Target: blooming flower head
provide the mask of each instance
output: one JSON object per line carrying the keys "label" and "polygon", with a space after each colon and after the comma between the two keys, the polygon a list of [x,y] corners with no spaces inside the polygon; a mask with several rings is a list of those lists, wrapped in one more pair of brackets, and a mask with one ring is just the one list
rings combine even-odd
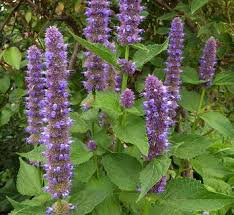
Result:
{"label": "blooming flower head", "polygon": [[118,28],[117,26],[117,31],[118,35],[117,36],[119,41],[121,45],[125,45],[137,43],[141,41],[140,33],[144,32],[143,31],[143,30],[138,28],[142,20],[142,18],[140,15],[143,9],[143,7],[141,7],[141,0],[119,0],[119,4],[120,12],[118,15],[118,18],[120,22],[120,26]]}
{"label": "blooming flower head", "polygon": [[122,107],[127,108],[131,108],[134,104],[135,100],[135,96],[133,91],[132,90],[127,88],[127,89],[124,90],[121,95],[120,99],[120,103]]}
{"label": "blooming flower head", "polygon": [[215,66],[217,62],[216,54],[217,48],[217,43],[215,38],[214,37],[210,37],[206,43],[204,50],[203,49],[203,54],[200,60],[200,64],[199,71],[200,80],[202,80],[206,81],[205,86],[207,87],[211,86],[213,77],[214,77],[215,71]]}
{"label": "blooming flower head", "polygon": [[171,122],[173,125],[173,119],[175,118],[176,114],[176,110],[178,106],[177,102],[180,98],[180,88],[181,80],[180,75],[182,71],[181,69],[182,57],[183,52],[182,52],[184,41],[184,25],[182,21],[179,17],[175,17],[177,18],[174,18],[171,24],[171,29],[169,35],[169,46],[167,51],[168,53],[168,60],[167,58],[165,73],[166,71],[166,78],[164,83],[168,88],[168,92],[172,103],[171,104],[170,112]]}
{"label": "blooming flower head", "polygon": [[47,69],[46,73],[47,85],[47,90],[45,95],[47,104],[45,110],[45,118],[47,122],[47,125],[43,133],[43,141],[46,146],[46,150],[45,155],[47,159],[47,163],[45,166],[46,174],[45,176],[48,181],[48,185],[45,190],[50,193],[54,199],[68,196],[70,191],[72,170],[72,165],[70,159],[70,144],[71,142],[69,132],[69,128],[71,125],[71,120],[68,115],[70,110],[69,107],[70,104],[68,100],[69,93],[67,91],[68,85],[67,80],[69,73],[67,69],[67,55],[66,46],[64,43],[62,35],[56,27],[49,27],[46,32],[45,45],[46,43],[46,51],[45,56]]}
{"label": "blooming flower head", "polygon": [[130,76],[131,76],[135,73],[136,69],[136,67],[135,63],[129,60],[123,59],[119,59],[118,62],[119,63],[122,70],[122,71]]}
{"label": "blooming flower head", "polygon": [[42,67],[42,55],[41,51],[37,47],[33,45],[28,50],[27,56],[28,60],[28,68],[26,80],[27,84],[27,88],[28,96],[26,100],[26,108],[27,108],[26,112],[28,119],[28,127],[25,129],[29,132],[30,136],[27,138],[27,142],[31,144],[38,144],[40,139],[40,134],[42,130],[43,122],[43,116],[40,110],[41,110],[42,106],[45,92],[45,80],[43,76]]}
{"label": "blooming flower head", "polygon": [[146,79],[145,83],[145,87],[144,96],[145,97],[144,108],[146,116],[146,127],[149,146],[150,146],[148,158],[150,160],[159,155],[163,154],[169,145],[168,141],[169,121],[169,103],[170,105],[167,89],[162,83],[162,82],[152,75],[149,75]]}
{"label": "blooming flower head", "polygon": [[87,146],[90,151],[92,151],[96,150],[97,146],[96,142],[94,140],[90,140],[87,142]]}

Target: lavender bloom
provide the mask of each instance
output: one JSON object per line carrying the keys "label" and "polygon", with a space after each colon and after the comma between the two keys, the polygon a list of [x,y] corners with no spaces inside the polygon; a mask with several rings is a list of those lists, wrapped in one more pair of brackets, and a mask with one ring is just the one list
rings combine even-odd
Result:
{"label": "lavender bloom", "polygon": [[136,69],[136,66],[134,62],[126,60],[127,59],[119,59],[118,62],[119,63],[122,70],[122,71],[126,73],[130,76],[131,76],[135,73]]}
{"label": "lavender bloom", "polygon": [[116,74],[118,75],[115,76],[115,84],[116,82],[115,87],[115,92],[120,92],[121,90],[122,79],[121,75]]}
{"label": "lavender bloom", "polygon": [[141,37],[138,35],[143,32],[143,30],[138,28],[142,20],[142,18],[140,15],[143,9],[143,7],[141,7],[141,0],[119,0],[120,14],[118,14],[118,18],[120,22],[120,26],[118,28],[117,26],[117,31],[118,35],[117,36],[119,41],[121,45],[125,45],[137,43],[141,41]]}
{"label": "lavender bloom", "polygon": [[47,85],[47,89],[45,97],[47,104],[45,110],[45,118],[47,122],[47,125],[43,133],[43,141],[47,148],[45,154],[48,163],[44,166],[46,171],[45,177],[48,181],[48,185],[45,190],[51,194],[53,198],[59,198],[68,196],[70,191],[72,171],[72,165],[70,159],[70,146],[71,142],[69,132],[69,128],[71,125],[71,120],[68,115],[70,111],[69,106],[70,104],[68,100],[69,95],[67,91],[68,86],[67,79],[69,75],[67,68],[67,48],[63,40],[63,36],[56,27],[49,27],[46,32],[45,45],[46,43],[46,51],[45,56],[47,69],[46,73]]}
{"label": "lavender bloom", "polygon": [[180,73],[182,72],[181,67],[182,57],[182,53],[183,45],[184,41],[183,24],[180,18],[176,17],[177,18],[174,18],[171,24],[171,29],[169,34],[169,38],[170,38],[168,50],[167,49],[168,54],[168,58],[166,63],[167,67],[165,70],[166,74],[166,78],[164,83],[168,88],[168,92],[170,96],[169,100],[172,102],[170,110],[171,123],[173,124],[173,119],[175,118],[176,114],[176,110],[178,106],[177,102],[180,98],[180,86],[181,82],[180,77]]}
{"label": "lavender bloom", "polygon": [[146,78],[145,85],[145,91],[143,94],[145,98],[144,107],[145,112],[146,116],[146,125],[148,140],[150,147],[148,158],[150,160],[159,155],[163,154],[169,145],[167,136],[169,131],[169,99],[167,89],[154,75],[150,75]]}
{"label": "lavender bloom", "polygon": [[52,207],[48,207],[46,211],[46,215],[69,215],[71,214],[71,210],[75,209],[73,208],[75,207],[71,204],[67,203],[67,202],[62,200],[63,201],[58,202],[55,202]]}
{"label": "lavender bloom", "polygon": [[215,66],[217,62],[216,55],[217,48],[217,44],[215,39],[214,37],[210,37],[206,43],[205,47],[203,51],[203,55],[200,60],[200,65],[199,70],[200,80],[204,80],[207,81],[204,85],[207,87],[211,86],[213,77],[214,77],[215,71]]}
{"label": "lavender bloom", "polygon": [[[85,38],[94,43],[100,43],[111,49],[112,51],[116,50],[113,44],[109,42],[110,33],[111,29],[108,26],[112,12],[110,9],[110,2],[106,0],[91,0],[87,2],[88,6],[85,13],[87,17],[87,21],[88,25],[84,30]],[[86,60],[84,66],[87,69],[84,73],[86,80],[84,83],[84,86],[88,92],[91,92],[96,89],[96,90],[101,91],[106,89],[113,85],[113,84],[109,82],[110,77],[114,76],[111,66],[106,63],[100,58],[91,52],[86,52]]]}
{"label": "lavender bloom", "polygon": [[28,68],[26,80],[27,84],[27,88],[28,96],[26,99],[26,108],[27,108],[26,112],[28,119],[28,126],[25,130],[31,135],[27,138],[27,142],[31,144],[38,144],[40,139],[40,135],[43,124],[43,120],[42,122],[43,117],[41,113],[42,103],[41,101],[44,99],[45,89],[45,83],[44,85],[45,80],[43,76],[41,55],[42,55],[41,51],[35,46],[31,46],[28,50],[27,56],[28,60]]}
{"label": "lavender bloom", "polygon": [[157,193],[161,193],[164,192],[167,180],[166,176],[163,176],[159,182],[152,188],[151,187],[151,192]]}
{"label": "lavender bloom", "polygon": [[134,104],[135,100],[135,96],[133,91],[132,90],[127,88],[127,89],[124,90],[121,95],[120,102],[122,107],[127,108],[131,108]]}
{"label": "lavender bloom", "polygon": [[96,150],[97,146],[95,141],[94,140],[90,140],[87,142],[87,146],[90,151],[92,151]]}

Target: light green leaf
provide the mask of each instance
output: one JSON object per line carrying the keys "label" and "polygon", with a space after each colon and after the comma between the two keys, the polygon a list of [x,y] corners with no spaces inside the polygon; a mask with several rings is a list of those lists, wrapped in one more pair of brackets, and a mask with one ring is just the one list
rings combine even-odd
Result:
{"label": "light green leaf", "polygon": [[77,193],[71,197],[70,201],[75,207],[74,215],[82,215],[90,213],[94,208],[102,202],[109,196],[111,195],[113,190],[112,185],[108,179],[109,178],[104,177],[99,179],[95,179],[89,183],[85,189]]}
{"label": "light green leaf", "polygon": [[117,58],[115,54],[116,53],[111,52],[111,50],[103,45],[102,44],[92,43],[76,35],[68,28],[67,29],[68,31],[80,45],[84,46],[84,47],[98,56],[108,63],[119,69],[119,65],[117,63]]}
{"label": "light green leaf", "polygon": [[1,79],[0,77],[0,92],[2,93],[6,93],[10,86],[10,79],[8,75],[4,75]]}
{"label": "light green leaf", "polygon": [[167,13],[157,18],[157,20],[171,20],[177,15],[175,11],[172,12],[168,13]]}
{"label": "light green leaf", "polygon": [[42,156],[42,152],[45,151],[45,146],[43,145],[38,145],[40,146],[35,146],[35,147],[32,151],[24,153],[16,153],[22,157],[24,157],[30,160],[31,161],[45,162],[45,158]]}
{"label": "light green leaf", "polygon": [[218,112],[214,112],[210,111],[211,112],[207,112],[200,115],[200,119],[201,118],[210,126],[217,131],[225,136],[229,137],[234,138],[234,129],[230,121],[225,116]]}
{"label": "light green leaf", "polygon": [[144,119],[143,119],[140,117],[132,115],[127,115],[125,119],[123,119],[123,122],[119,122],[115,125],[113,129],[116,136],[122,141],[128,143],[130,143],[138,147],[142,154],[146,156],[148,155],[149,146],[146,135],[145,134],[145,124]]}
{"label": "light green leaf", "polygon": [[191,13],[193,14],[202,7],[209,2],[207,1],[209,0],[193,0],[191,4]]}
{"label": "light green leaf", "polygon": [[141,192],[139,196],[137,201],[138,201],[144,197],[147,193],[166,173],[170,165],[171,161],[166,157],[158,157],[153,160],[142,170],[140,174]]}
{"label": "light green leaf", "polygon": [[32,12],[31,11],[27,11],[25,15],[25,18],[28,24],[31,20],[32,16]]}
{"label": "light green leaf", "polygon": [[212,143],[208,138],[195,134],[177,134],[179,135],[174,135],[172,139],[172,140],[177,143],[172,147],[172,154],[179,158],[184,159],[190,159],[202,154],[206,152],[206,150]]}
{"label": "light green leaf", "polygon": [[10,120],[10,119],[13,114],[13,112],[7,108],[5,108],[1,111],[0,118],[0,125],[4,125],[7,124]]}
{"label": "light green leaf", "polygon": [[87,123],[81,118],[81,114],[80,116],[77,112],[74,112],[70,114],[72,121],[73,119],[73,124],[70,130],[73,133],[86,133],[88,130],[89,129]]}
{"label": "light green leaf", "polygon": [[222,72],[217,74],[214,80],[214,85],[234,85],[234,73],[233,71],[230,71],[226,72]]}
{"label": "light green leaf", "polygon": [[113,183],[117,185],[120,189],[125,190],[136,190],[138,183],[139,174],[141,170],[141,166],[139,162],[134,158],[126,154],[111,154],[104,156],[102,160],[103,165],[106,171],[108,176]]}
{"label": "light green leaf", "polygon": [[163,44],[159,44],[149,45],[145,47],[150,51],[144,50],[138,50],[134,55],[133,60],[136,64],[137,68],[141,68],[142,66],[148,62],[153,58],[158,55],[162,52],[166,50],[168,46],[169,39],[167,39]]}
{"label": "light green leaf", "polygon": [[17,182],[16,184],[18,192],[22,194],[23,195],[33,196],[38,195],[42,193],[42,182],[41,177],[40,170],[35,167],[30,165],[25,162],[20,158],[19,157],[20,163],[20,168],[17,177]]}
{"label": "light green leaf", "polygon": [[193,68],[186,66],[188,67],[183,67],[183,71],[181,75],[181,76],[183,83],[198,84],[206,82],[206,81],[199,80],[197,71]]}
{"label": "light green leaf", "polygon": [[11,47],[7,49],[6,49],[3,54],[4,61],[13,67],[17,69],[20,69],[20,65],[22,57],[22,55],[18,48],[16,47]]}
{"label": "light green leaf", "polygon": [[232,189],[230,185],[222,180],[213,178],[205,178],[207,177],[203,178],[203,181],[205,185],[207,188],[208,189],[214,192],[222,193],[227,195],[231,195],[232,191]]}

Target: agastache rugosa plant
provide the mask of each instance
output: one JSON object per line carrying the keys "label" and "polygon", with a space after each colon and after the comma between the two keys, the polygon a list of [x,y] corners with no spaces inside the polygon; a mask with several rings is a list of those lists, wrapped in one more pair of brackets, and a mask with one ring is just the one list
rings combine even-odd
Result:
{"label": "agastache rugosa plant", "polygon": [[168,60],[167,58],[165,73],[166,71],[166,78],[164,84],[168,87],[169,99],[172,101],[170,111],[171,123],[174,124],[174,119],[176,115],[176,109],[178,108],[178,104],[177,103],[180,98],[180,88],[181,80],[180,75],[182,71],[181,69],[181,65],[183,58],[182,56],[183,52],[182,50],[184,46],[184,25],[182,21],[179,17],[175,17],[171,23],[171,27],[169,35],[169,46],[167,51],[168,53]]}
{"label": "agastache rugosa plant", "polygon": [[[167,87],[162,84],[162,82],[152,75],[150,75],[146,78],[145,85],[145,90],[143,94],[145,98],[144,107],[145,112],[146,116],[146,131],[149,145],[149,149],[148,160],[151,160],[160,155],[166,152],[169,144],[168,139],[169,127],[170,123],[169,112],[170,105],[169,96],[167,89]],[[163,192],[166,182],[166,177],[164,176],[150,191],[157,192]]]}
{"label": "agastache rugosa plant", "polygon": [[42,106],[42,102],[40,102],[44,99],[45,89],[45,78],[43,77],[42,64],[42,55],[41,51],[34,45],[29,48],[27,53],[28,63],[28,68],[26,80],[27,84],[27,90],[28,96],[26,99],[26,108],[27,108],[26,112],[27,116],[28,126],[25,130],[31,135],[27,138],[27,142],[31,144],[38,144],[40,141],[40,134],[42,130],[43,124],[43,116],[40,110],[41,110]]}
{"label": "agastache rugosa plant", "polygon": [[[43,140],[46,147],[46,151],[44,154],[47,159],[47,163],[45,167],[46,172],[45,177],[48,181],[48,186],[44,189],[51,194],[54,199],[63,198],[68,196],[70,191],[72,171],[72,165],[70,159],[70,146],[71,142],[70,138],[69,129],[71,125],[71,120],[68,115],[70,111],[69,106],[70,104],[68,100],[69,93],[67,91],[68,86],[67,79],[69,75],[67,68],[67,48],[63,40],[63,36],[56,27],[49,27],[46,32],[46,36],[45,40],[46,48],[45,57],[47,70],[46,73],[46,81],[47,89],[45,95],[46,106],[44,110],[47,125],[44,130],[43,135]],[[58,214],[54,205],[54,214]],[[64,214],[68,214],[64,210]]]}
{"label": "agastache rugosa plant", "polygon": [[[109,42],[110,33],[111,29],[108,27],[110,20],[110,15],[113,13],[110,9],[110,2],[106,0],[91,0],[86,4],[88,5],[85,14],[87,17],[87,21],[88,25],[84,30],[84,32],[86,39],[94,43],[99,43],[103,44],[114,52],[115,50],[115,46]],[[84,66],[87,69],[84,73],[86,80],[84,83],[84,86],[88,92],[93,92],[91,91],[95,90],[101,91],[110,88],[114,89],[116,85],[115,80],[115,75],[116,77],[115,70],[109,64],[105,63],[102,59],[91,52],[87,51],[86,54],[86,60]]]}
{"label": "agastache rugosa plant", "polygon": [[120,103],[123,108],[131,108],[134,104],[135,100],[135,96],[133,91],[130,89],[126,88],[122,93],[120,99]]}
{"label": "agastache rugosa plant", "polygon": [[214,77],[215,71],[215,66],[217,62],[216,54],[217,50],[217,43],[215,38],[214,37],[210,37],[206,43],[204,48],[202,58],[201,56],[200,63],[199,72],[200,80],[203,80],[207,82],[203,85],[207,87],[211,86],[213,77]]}

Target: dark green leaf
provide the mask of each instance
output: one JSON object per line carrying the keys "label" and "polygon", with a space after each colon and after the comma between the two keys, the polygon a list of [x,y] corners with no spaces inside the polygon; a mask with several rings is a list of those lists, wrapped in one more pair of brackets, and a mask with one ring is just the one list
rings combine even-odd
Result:
{"label": "dark green leaf", "polygon": [[202,7],[209,2],[207,1],[209,0],[193,0],[191,4],[191,13],[193,14]]}
{"label": "dark green leaf", "polygon": [[10,85],[10,80],[9,76],[5,75],[1,78],[0,79],[0,92],[3,93],[7,93],[5,92],[9,89]]}
{"label": "dark green leaf", "polygon": [[214,80],[214,85],[234,85],[234,72],[232,71],[228,71],[230,72],[225,72],[219,73],[217,74]]}

